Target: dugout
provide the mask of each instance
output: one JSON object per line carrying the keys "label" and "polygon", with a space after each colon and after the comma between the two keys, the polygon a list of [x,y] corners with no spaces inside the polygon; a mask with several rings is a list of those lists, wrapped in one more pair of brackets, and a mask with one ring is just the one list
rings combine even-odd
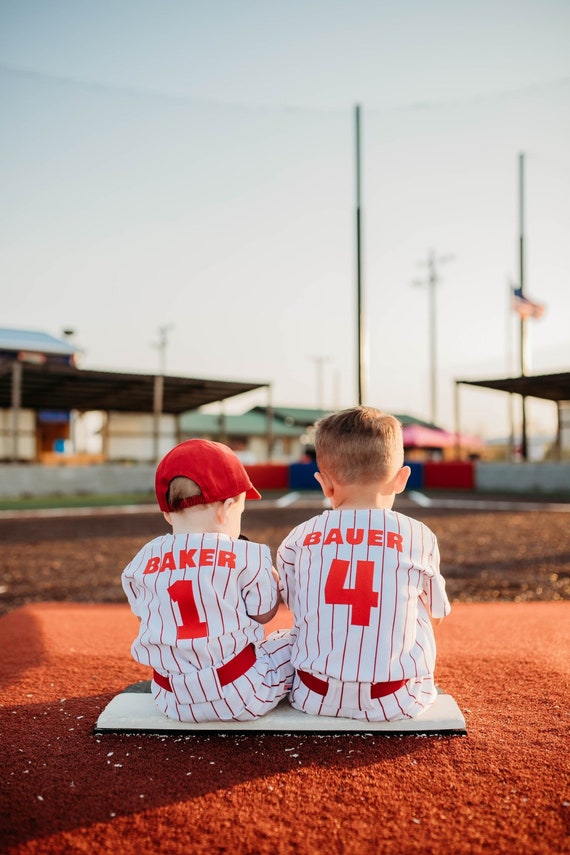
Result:
{"label": "dugout", "polygon": [[[557,428],[555,444],[556,459],[561,460],[563,456],[563,449],[570,446],[570,371],[550,374],[532,375],[523,375],[515,377],[496,379],[477,380],[455,379],[455,424],[456,436],[460,438],[460,409],[459,392],[460,386],[474,386],[502,392],[511,395],[516,394],[522,398],[531,397],[552,401],[557,407]],[[526,448],[526,435],[522,436],[522,447]],[[460,457],[460,448],[456,454]],[[523,424],[523,431],[527,428]]]}
{"label": "dugout", "polygon": [[[155,461],[180,439],[179,419],[182,413],[261,388],[269,388],[270,384],[206,379],[202,378],[86,370],[78,368],[75,363],[77,348],[43,333],[1,329],[0,334],[0,459],[13,462],[97,462],[120,458],[121,443],[130,450],[137,443],[140,452],[136,460]],[[72,434],[72,413],[100,412],[104,414],[103,453],[98,460],[73,460],[73,455],[62,454]],[[132,419],[128,429],[120,415],[137,414],[137,426]],[[268,407],[268,433],[271,431],[271,411]],[[112,444],[119,449],[119,455],[110,453]]]}

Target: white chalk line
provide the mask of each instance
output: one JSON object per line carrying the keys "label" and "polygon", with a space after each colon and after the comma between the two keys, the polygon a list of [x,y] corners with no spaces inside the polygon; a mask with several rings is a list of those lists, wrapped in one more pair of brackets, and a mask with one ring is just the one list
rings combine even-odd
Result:
{"label": "white chalk line", "polygon": [[570,503],[530,502],[526,501],[522,502],[488,499],[447,499],[431,498],[417,491],[409,491],[406,496],[422,507],[431,508],[442,508],[476,510],[492,510],[519,511],[570,512]]}

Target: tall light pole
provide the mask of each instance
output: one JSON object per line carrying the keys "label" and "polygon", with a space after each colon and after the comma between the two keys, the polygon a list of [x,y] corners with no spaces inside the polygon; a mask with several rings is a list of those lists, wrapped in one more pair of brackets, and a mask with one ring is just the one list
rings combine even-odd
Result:
{"label": "tall light pole", "polygon": [[453,256],[446,256],[436,257],[434,250],[430,250],[427,261],[427,280],[416,280],[412,283],[418,286],[427,286],[428,290],[429,347],[430,381],[430,420],[432,424],[437,424],[437,324],[436,299],[436,288],[440,281],[437,265],[451,260]]}
{"label": "tall light pole", "polygon": [[365,404],[367,395],[366,384],[366,376],[367,372],[365,348],[365,319],[363,304],[362,248],[361,250],[362,237],[361,185],[361,134],[360,105],[355,106],[355,149],[356,183],[356,265],[357,295],[357,365],[358,405]]}

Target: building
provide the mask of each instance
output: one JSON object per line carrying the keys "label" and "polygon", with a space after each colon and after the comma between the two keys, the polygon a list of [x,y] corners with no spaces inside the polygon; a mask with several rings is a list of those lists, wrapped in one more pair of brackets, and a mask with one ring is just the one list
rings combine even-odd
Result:
{"label": "building", "polygon": [[[234,449],[245,463],[279,462],[290,463],[301,460],[311,445],[314,423],[330,411],[320,409],[272,406],[258,406],[240,415],[225,415],[223,405],[224,400],[266,386],[270,399],[270,384],[222,381],[183,377],[82,370],[76,364],[79,349],[66,340],[60,340],[40,331],[0,329],[0,460],[60,464],[116,462],[145,463],[154,462],[179,441],[193,437],[207,438],[224,442]],[[409,460],[444,459],[481,456],[484,447],[479,440],[447,433],[437,426],[405,414],[397,414],[403,425],[406,454]],[[211,403],[219,404],[219,413],[207,413],[200,409]],[[85,436],[97,441],[88,443]]]}
{"label": "building", "polygon": [[[178,441],[181,435],[179,421],[182,413],[264,387],[270,384],[213,380],[200,378],[83,370],[76,366],[77,347],[43,333],[25,330],[0,329],[0,460],[15,462],[68,463],[111,461],[154,462]],[[100,454],[83,453],[76,440],[77,429],[86,414],[100,413]]]}

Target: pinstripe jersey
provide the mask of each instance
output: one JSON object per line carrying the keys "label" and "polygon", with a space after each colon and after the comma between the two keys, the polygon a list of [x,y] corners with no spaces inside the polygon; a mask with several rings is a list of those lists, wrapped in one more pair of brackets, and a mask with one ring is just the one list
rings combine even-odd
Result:
{"label": "pinstripe jersey", "polygon": [[293,529],[278,548],[277,563],[283,598],[295,615],[291,664],[296,668],[347,682],[384,682],[432,674],[435,666],[435,640],[429,616],[444,617],[451,610],[439,569],[439,551],[435,534],[422,523],[392,510],[372,509],[368,510],[328,510]]}
{"label": "pinstripe jersey", "polygon": [[144,546],[123,571],[122,584],[132,610],[140,620],[139,633],[130,650],[135,660],[164,674],[191,674],[199,670],[216,668],[233,657],[251,642],[261,642],[264,638],[264,628],[249,616],[268,613],[277,601],[277,586],[272,573],[272,559],[268,546],[220,534],[168,534],[157,538]]}

